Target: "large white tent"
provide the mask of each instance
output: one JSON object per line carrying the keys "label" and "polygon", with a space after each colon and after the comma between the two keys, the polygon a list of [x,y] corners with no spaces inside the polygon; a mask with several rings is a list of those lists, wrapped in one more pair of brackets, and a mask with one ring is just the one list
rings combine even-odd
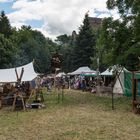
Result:
{"label": "large white tent", "polygon": [[110,68],[107,69],[103,72],[100,74],[103,76],[112,76],[113,74],[113,69],[108,69]]}
{"label": "large white tent", "polygon": [[95,71],[90,69],[89,67],[85,66],[86,67],[81,67],[74,71],[74,72],[68,74],[73,75],[79,75],[85,73],[95,73]]}
{"label": "large white tent", "polygon": [[[125,70],[126,72],[130,72],[125,68],[123,68],[120,73],[119,77],[117,77],[117,79],[114,85],[113,89],[113,93],[124,94],[124,74]],[[113,69],[107,68],[109,69],[107,69],[103,72],[100,74],[105,77],[109,77],[113,76]]]}
{"label": "large white tent", "polygon": [[130,72],[125,68],[123,68],[118,78],[117,79],[113,88],[113,93],[125,94],[124,93],[124,72]]}
{"label": "large white tent", "polygon": [[[123,70],[117,79],[113,88],[113,93],[122,94],[124,94],[124,72]],[[121,82],[121,83],[120,84],[120,82]]]}
{"label": "large white tent", "polygon": [[34,70],[33,63],[33,62],[30,63],[19,67],[7,69],[0,69],[0,83],[16,82],[17,82],[17,78],[16,74],[15,69],[17,70],[18,77],[20,77],[22,69],[22,67],[24,71],[23,74],[21,81],[31,81],[37,77],[37,75]]}
{"label": "large white tent", "polygon": [[61,72],[59,73],[54,77],[61,77],[67,75],[63,72]]}

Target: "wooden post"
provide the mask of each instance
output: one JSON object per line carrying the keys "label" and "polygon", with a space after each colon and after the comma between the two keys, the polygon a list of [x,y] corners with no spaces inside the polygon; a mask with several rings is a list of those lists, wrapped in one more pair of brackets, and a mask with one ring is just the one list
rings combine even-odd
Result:
{"label": "wooden post", "polygon": [[60,90],[58,90],[58,99],[57,103],[61,102],[60,101]]}
{"label": "wooden post", "polygon": [[96,88],[97,94],[101,95],[100,86],[100,79],[99,72],[99,68],[97,68],[97,83]]}
{"label": "wooden post", "polygon": [[12,111],[16,110],[15,109],[16,97],[16,95],[14,95],[14,98]]}
{"label": "wooden post", "polygon": [[[25,112],[25,106],[23,97],[18,88],[17,86],[17,90],[14,96],[13,106],[13,110],[12,108],[13,112],[15,109],[16,101],[18,97],[20,97],[22,102],[23,109]],[[24,69],[23,67],[20,74],[20,78],[19,76],[16,68],[15,67],[15,71],[17,79],[17,85],[19,86],[21,84],[21,80],[23,76],[24,70]]]}
{"label": "wooden post", "polygon": [[0,110],[2,107],[2,96],[0,96]]}
{"label": "wooden post", "polygon": [[18,90],[14,97],[13,106],[12,110],[14,111],[15,110],[16,102],[17,98],[20,97],[21,98],[23,110],[25,111],[25,105],[24,100],[22,94],[21,96]]}
{"label": "wooden post", "polygon": [[55,68],[54,81],[54,89],[56,89],[56,77],[57,69]]}
{"label": "wooden post", "polygon": [[24,100],[22,95],[20,96],[22,101],[23,109],[25,112],[25,105]]}
{"label": "wooden post", "polygon": [[62,84],[62,102],[64,99],[64,86]]}
{"label": "wooden post", "polygon": [[114,95],[113,90],[114,84],[112,82],[111,86],[112,90],[112,110],[114,110]]}
{"label": "wooden post", "polygon": [[29,103],[30,99],[34,96],[36,96],[36,90],[34,89],[32,89],[29,97],[26,103]]}

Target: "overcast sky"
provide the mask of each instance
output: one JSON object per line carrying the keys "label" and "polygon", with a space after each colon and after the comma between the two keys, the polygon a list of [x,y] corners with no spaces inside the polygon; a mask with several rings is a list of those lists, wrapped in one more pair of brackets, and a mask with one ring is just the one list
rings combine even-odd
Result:
{"label": "overcast sky", "polygon": [[10,21],[11,25],[16,27],[19,28],[23,25],[31,25],[32,28],[40,31],[47,37],[53,38],[59,35],[66,34],[71,34],[74,29],[75,31],[76,29],[77,33],[80,26],[81,25],[86,12],[89,11],[89,16],[94,17],[101,17],[99,18],[107,17],[111,15],[113,15],[114,18],[118,18],[118,14],[116,12],[112,11],[111,12],[107,10],[106,5],[106,0],[0,0],[0,11],[4,10]]}

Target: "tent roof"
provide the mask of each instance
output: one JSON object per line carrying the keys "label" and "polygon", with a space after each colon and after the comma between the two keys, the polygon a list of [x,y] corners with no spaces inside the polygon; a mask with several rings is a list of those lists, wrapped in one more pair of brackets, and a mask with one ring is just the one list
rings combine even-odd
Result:
{"label": "tent roof", "polygon": [[113,74],[113,69],[110,70],[109,68],[107,69],[103,72],[100,74],[103,76],[112,76]]}
{"label": "tent roof", "polygon": [[86,67],[81,67],[74,71],[75,72],[70,73],[70,75],[78,75],[84,73],[92,73],[96,71],[90,69],[89,67],[85,66]]}
{"label": "tent roof", "polygon": [[82,73],[81,76],[93,77],[97,76],[97,72],[95,71],[96,72],[92,72],[88,73],[90,72],[86,73]]}
{"label": "tent roof", "polygon": [[[36,79],[37,75],[34,70],[33,66],[33,62],[30,63],[26,65],[21,66],[16,68],[17,70],[18,76],[19,78],[22,70],[23,67],[24,70],[23,75],[21,81],[32,81],[35,77]],[[17,82],[16,71],[15,73],[15,68],[11,68],[9,69],[0,69],[0,83]]]}
{"label": "tent roof", "polygon": [[67,75],[63,72],[61,72],[57,74],[56,77],[61,77]]}
{"label": "tent roof", "polygon": [[[114,65],[112,69],[109,68],[105,70],[105,71],[100,74],[103,76],[112,76],[113,74],[114,68],[117,66]],[[124,66],[122,70],[122,71],[126,71],[129,72]]]}

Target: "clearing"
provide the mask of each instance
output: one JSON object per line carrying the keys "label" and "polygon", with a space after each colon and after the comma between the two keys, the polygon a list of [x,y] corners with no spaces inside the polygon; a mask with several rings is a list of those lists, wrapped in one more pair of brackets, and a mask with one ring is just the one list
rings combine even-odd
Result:
{"label": "clearing", "polygon": [[72,90],[64,90],[64,100],[58,103],[57,97],[58,97],[56,93],[52,93],[48,94],[44,93],[45,99],[45,108],[41,109],[33,109],[25,111],[13,112],[8,108],[3,108],[0,112],[0,140],[140,140],[140,116],[132,113],[131,98],[125,97],[121,97],[115,98],[115,110],[111,110],[111,97],[105,96],[100,97],[96,95],[90,93]]}

